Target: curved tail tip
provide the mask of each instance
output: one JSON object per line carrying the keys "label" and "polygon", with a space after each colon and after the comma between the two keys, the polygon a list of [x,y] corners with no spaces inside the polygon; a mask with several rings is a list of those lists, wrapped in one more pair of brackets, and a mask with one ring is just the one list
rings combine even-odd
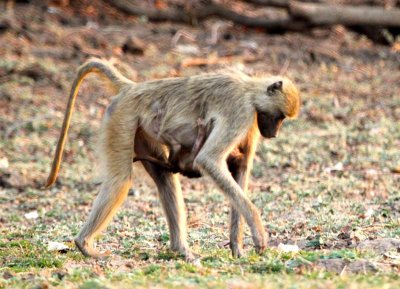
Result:
{"label": "curved tail tip", "polygon": [[53,185],[55,183],[56,179],[55,177],[49,177],[47,180],[45,185],[44,188],[47,189]]}

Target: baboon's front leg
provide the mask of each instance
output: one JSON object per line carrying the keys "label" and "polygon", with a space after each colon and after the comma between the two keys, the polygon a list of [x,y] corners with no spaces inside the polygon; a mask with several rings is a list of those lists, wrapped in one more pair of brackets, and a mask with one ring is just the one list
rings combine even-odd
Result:
{"label": "baboon's front leg", "polygon": [[[232,252],[233,257],[240,257],[244,254],[242,253],[243,247],[243,219],[241,215],[237,209],[231,204],[230,227],[230,248]],[[248,176],[246,160],[243,155],[230,155],[227,161],[229,169],[232,175],[235,180],[243,190],[244,193],[247,194],[248,181],[247,183]]]}
{"label": "baboon's front leg", "polygon": [[[260,253],[263,252],[267,244],[267,238],[261,221],[261,217],[256,207],[251,202],[242,189],[232,176],[224,159],[224,149],[231,144],[228,141],[232,136],[224,134],[224,130],[218,130],[218,127],[217,130],[212,132],[197,157],[195,161],[203,171],[209,175],[222,190],[230,200],[232,207],[244,217],[251,230],[256,251]],[[238,227],[238,231],[233,233],[232,237],[238,241],[240,238],[240,225]],[[239,216],[236,212],[234,216],[234,224],[236,223],[240,224]]]}
{"label": "baboon's front leg", "polygon": [[[145,161],[141,163],[154,181],[158,189],[160,200],[167,219],[170,233],[170,246],[173,251],[177,251],[184,255],[187,261],[194,261],[195,259],[187,243],[186,220],[186,215],[184,202],[178,177],[170,172],[166,169],[154,163]],[[135,153],[152,155],[158,159],[167,159],[161,147],[156,147],[147,143],[144,136],[139,134],[137,139],[135,141]]]}
{"label": "baboon's front leg", "polygon": [[[235,180],[243,190],[243,191],[247,196],[249,177],[254,157],[255,150],[258,140],[258,133],[249,132],[248,136],[246,138],[229,156],[227,160],[228,167],[232,175]],[[234,257],[238,257],[242,256],[243,244],[243,218],[237,209],[231,205],[230,239],[230,248]]]}
{"label": "baboon's front leg", "polygon": [[258,210],[245,194],[239,185],[235,182],[223,160],[218,160],[214,158],[203,158],[200,154],[196,159],[201,169],[209,175],[222,190],[229,199],[233,207],[243,216],[250,228],[255,246],[255,248],[258,253],[262,253],[266,247],[267,243],[267,239],[264,228],[262,224],[261,217]]}

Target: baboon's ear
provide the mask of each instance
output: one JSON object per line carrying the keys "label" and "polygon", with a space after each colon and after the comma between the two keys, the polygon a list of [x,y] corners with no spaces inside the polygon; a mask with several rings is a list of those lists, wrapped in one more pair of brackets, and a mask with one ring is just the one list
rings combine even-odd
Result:
{"label": "baboon's ear", "polygon": [[274,83],[269,86],[268,85],[267,92],[269,94],[273,93],[277,90],[282,91],[282,83],[283,85],[282,81],[278,81]]}

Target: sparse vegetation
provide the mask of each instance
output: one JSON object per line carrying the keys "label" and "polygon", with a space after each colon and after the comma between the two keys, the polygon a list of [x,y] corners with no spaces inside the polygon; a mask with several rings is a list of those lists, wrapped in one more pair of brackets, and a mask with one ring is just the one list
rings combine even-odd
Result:
{"label": "sparse vegetation", "polygon": [[[0,33],[0,288],[198,288],[400,288],[400,282],[400,97],[400,63],[398,43],[390,47],[381,47],[340,27],[331,31],[313,31],[308,35],[290,34],[273,36],[240,27],[228,27],[221,33],[227,33],[214,45],[206,44],[214,21],[206,22],[201,28],[164,23],[155,25],[138,18],[124,18],[111,6],[101,1],[92,1],[99,6],[77,3],[75,8],[58,8],[57,13],[44,12],[31,5],[17,3],[14,11],[15,23]],[[201,255],[201,267],[185,263],[181,257],[168,249],[168,231],[155,188],[140,166],[136,164],[132,192],[105,234],[98,241],[100,247],[114,252],[110,259],[99,261],[85,258],[74,248],[72,240],[80,228],[97,193],[96,174],[95,135],[105,108],[112,96],[93,78],[85,82],[80,93],[60,177],[56,186],[48,190],[41,189],[49,168],[74,70],[90,55],[116,58],[127,75],[138,81],[172,76],[191,75],[219,69],[220,65],[181,67],[182,60],[192,57],[191,52],[202,58],[235,55],[238,62],[249,53],[257,60],[246,64],[246,70],[256,73],[284,73],[297,82],[302,91],[303,107],[299,119],[286,122],[279,138],[262,142],[257,154],[250,186],[252,199],[261,212],[270,236],[270,247],[261,257],[254,253],[248,229],[245,238],[245,257],[233,259],[227,246],[229,209],[227,201],[209,179],[183,180],[183,189],[188,212],[189,242],[194,251]],[[143,55],[123,54],[121,47],[126,39],[133,36],[139,37],[146,43]],[[341,57],[331,58],[324,54],[310,54],[309,48],[316,46],[336,51]],[[183,38],[175,46],[170,44],[176,30],[182,30],[194,37],[194,41]],[[299,252],[284,252],[277,247],[281,244],[297,244]],[[49,242],[61,243],[68,247],[59,252],[48,250]],[[0,12],[0,22],[11,18],[9,12]],[[83,25],[97,22],[98,28]]]}

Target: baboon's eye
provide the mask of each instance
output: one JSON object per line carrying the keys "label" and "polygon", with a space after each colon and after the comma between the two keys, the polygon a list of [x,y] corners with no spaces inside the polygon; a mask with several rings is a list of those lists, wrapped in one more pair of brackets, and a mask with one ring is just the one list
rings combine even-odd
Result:
{"label": "baboon's eye", "polygon": [[267,94],[269,95],[275,93],[277,91],[282,91],[282,83],[283,85],[282,81],[278,81],[268,86],[267,90]]}

